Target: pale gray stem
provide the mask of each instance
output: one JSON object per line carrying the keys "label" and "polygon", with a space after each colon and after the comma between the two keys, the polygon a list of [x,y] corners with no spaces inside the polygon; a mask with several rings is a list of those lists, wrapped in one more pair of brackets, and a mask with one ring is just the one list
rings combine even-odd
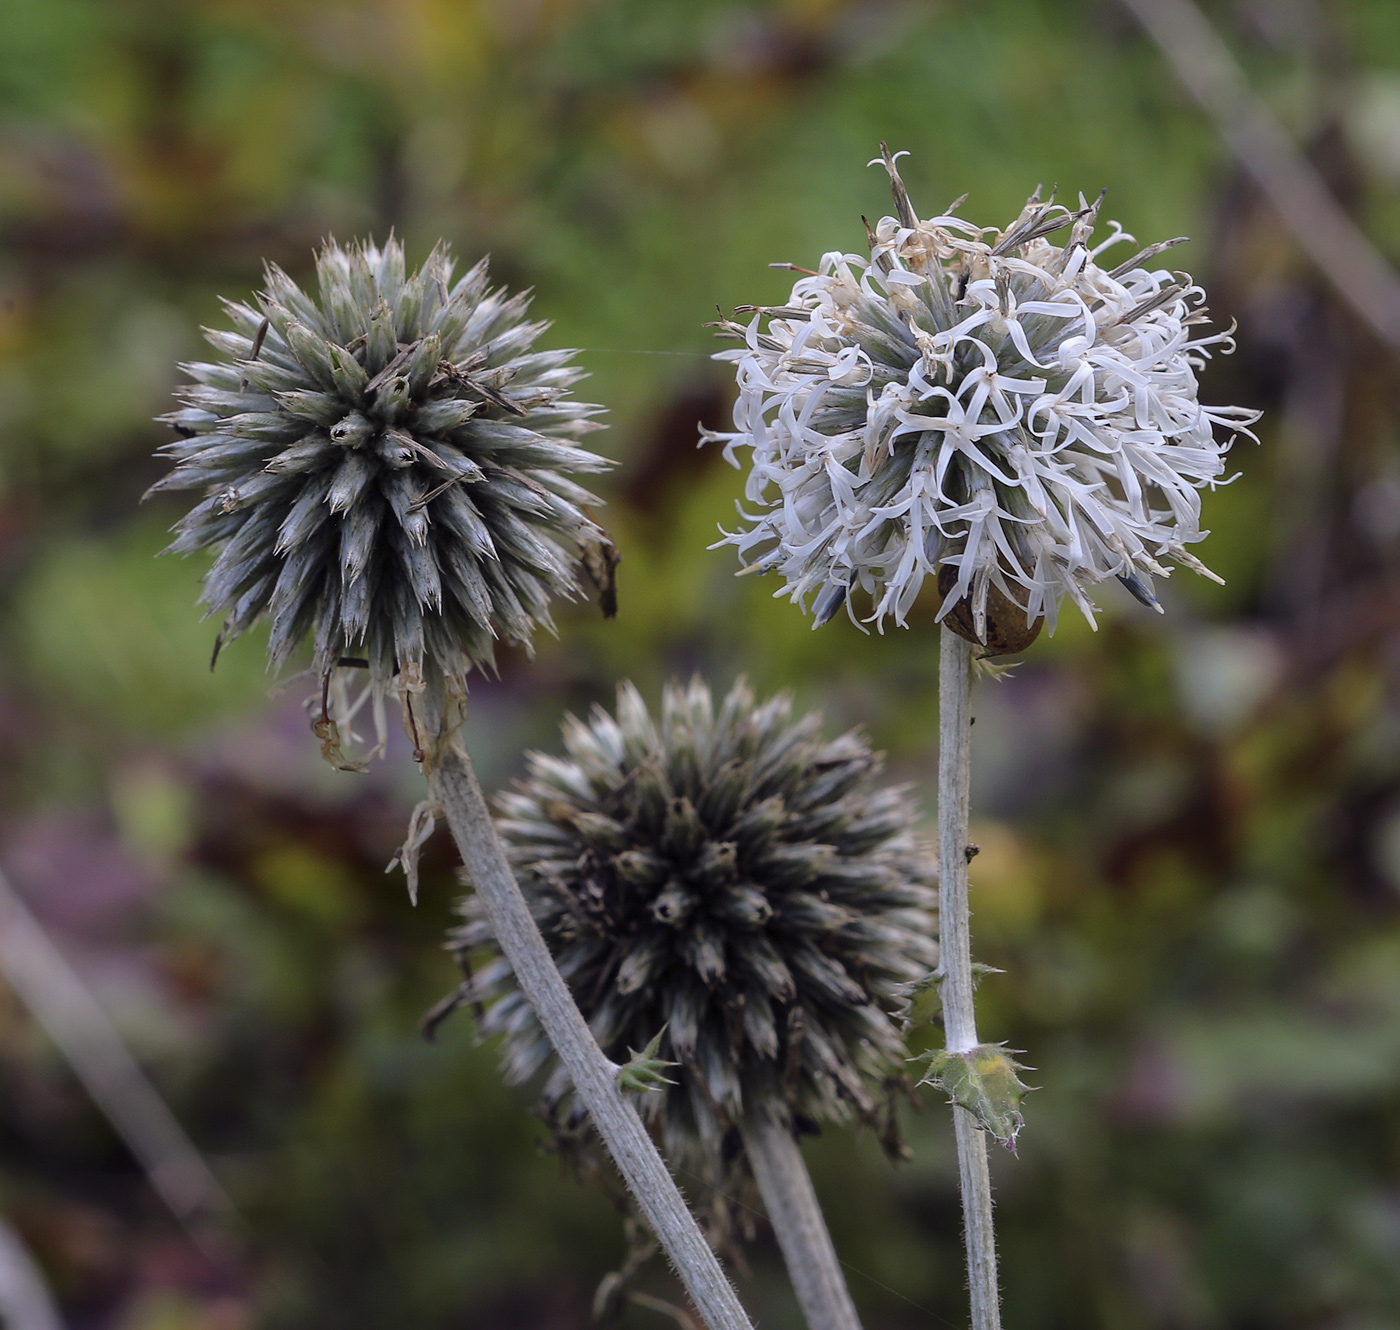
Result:
{"label": "pale gray stem", "polygon": [[63,1330],[62,1323],[47,1285],[38,1267],[19,1237],[4,1223],[0,1221],[0,1326],[7,1330]]}
{"label": "pale gray stem", "polygon": [[[968,832],[970,795],[971,645],[946,626],[941,631],[939,687],[938,846],[939,857],[941,997],[947,1049],[964,1053],[977,1045],[968,894]],[[973,1330],[1000,1330],[999,1294],[986,1137],[966,1110],[955,1106],[954,1113]]]}
{"label": "pale gray stem", "polygon": [[1178,79],[1215,123],[1219,133],[1274,206],[1284,224],[1352,308],[1393,351],[1400,351],[1400,276],[1339,203],[1267,104],[1251,88],[1233,55],[1192,0],[1123,0],[1169,61]]}
{"label": "pale gray stem", "polygon": [[1000,1330],[1000,1314],[997,1262],[988,1156],[988,1137],[968,1110],[955,1105],[953,1112],[961,1191],[963,1199],[967,1269],[973,1330]]}
{"label": "pale gray stem", "polygon": [[860,1330],[860,1324],[799,1147],[790,1128],[757,1111],[741,1124],[742,1141],[809,1330]]}
{"label": "pale gray stem", "polygon": [[603,1054],[556,966],[516,881],[467,754],[454,746],[429,776],[430,790],[442,808],[469,877],[522,993],[531,1005],[646,1220],[669,1257],[703,1321],[712,1330],[751,1330],[749,1319],[635,1109],[615,1084],[619,1068]]}
{"label": "pale gray stem", "polygon": [[64,1056],[77,1077],[146,1172],[152,1186],[173,1214],[202,1243],[207,1243],[206,1222],[213,1217],[233,1215],[232,1204],[206,1162],[127,1047],[102,1006],[4,876],[0,872],[0,972]]}

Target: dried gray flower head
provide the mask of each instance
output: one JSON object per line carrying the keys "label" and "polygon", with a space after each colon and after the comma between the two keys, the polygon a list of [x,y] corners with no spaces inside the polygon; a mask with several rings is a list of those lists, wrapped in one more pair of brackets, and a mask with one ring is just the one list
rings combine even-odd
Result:
{"label": "dried gray flower head", "polygon": [[183,437],[163,449],[176,468],[151,490],[198,489],[206,495],[179,523],[172,551],[218,550],[201,598],[211,611],[227,610],[219,643],[243,633],[264,614],[271,618],[270,661],[277,668],[309,637],[317,675],[327,680],[346,656],[362,660],[379,695],[396,677],[402,698],[418,695],[430,729],[462,698],[469,669],[491,664],[497,639],[528,645],[536,626],[551,627],[549,600],[574,594],[576,546],[601,535],[584,510],[595,498],[568,478],[569,473],[602,471],[609,463],[576,445],[601,408],[570,400],[569,389],[582,375],[568,350],[531,350],[546,324],[525,320],[529,297],[489,288],[485,259],[452,284],[453,260],[438,246],[420,270],[406,276],[402,246],[391,238],[387,245],[328,243],[315,259],[319,293],[314,298],[273,265],[255,305],[225,302],[236,331],[206,330],[206,338],[225,359],[183,366],[196,383],[180,392],[184,407],[164,417]]}
{"label": "dried gray flower head", "polygon": [[[732,433],[710,433],[736,466],[735,447],[752,448],[745,529],[726,537],[749,568],[782,574],[785,593],[825,623],[859,590],[872,598],[871,621],[903,623],[927,576],[934,575],[943,594],[939,619],[965,606],[957,631],[989,645],[988,598],[1021,621],[1018,639],[1043,616],[1053,630],[1060,600],[1066,596],[1093,622],[1088,589],[1112,575],[1152,606],[1151,575],[1168,575],[1164,560],[1207,572],[1185,546],[1202,539],[1199,490],[1220,482],[1231,429],[1247,433],[1256,411],[1200,404],[1196,376],[1213,347],[1232,349],[1230,333],[1201,334],[1203,293],[1188,277],[1153,265],[1176,240],[1149,246],[1111,268],[1100,262],[1109,247],[1133,239],[1117,227],[1091,247],[1100,202],[1069,210],[1034,196],[1005,230],[975,226],[951,214],[919,220],[891,157],[881,145],[898,211],[870,233],[870,257],[832,252],[797,282],[783,307],[741,307],[751,320],[718,325],[746,346],[717,356],[734,362],[740,389]],[[1068,229],[1063,246],[1046,238]]]}
{"label": "dried gray flower head", "polygon": [[[619,687],[616,717],[596,707],[587,725],[570,716],[564,726],[565,758],[531,754],[528,777],[499,799],[499,826],[536,919],[604,1052],[625,1064],[636,1050],[679,1064],[654,1077],[640,1104],[674,1160],[717,1171],[726,1132],[744,1112],[759,1108],[783,1121],[874,1120],[902,1078],[903,987],[936,965],[931,857],[914,840],[915,809],[905,789],[875,784],[882,761],[855,732],[825,741],[817,714],[792,722],[790,698],[780,696],[760,705],[741,680],[715,712],[706,684],[667,687],[658,723],[630,683]],[[504,960],[494,959],[464,988],[463,999],[495,1000],[482,1019],[485,1031],[504,1033],[507,1077],[521,1083],[549,1066],[545,1103],[556,1108],[570,1088]],[[452,944],[462,957],[491,944],[491,931],[472,896]]]}

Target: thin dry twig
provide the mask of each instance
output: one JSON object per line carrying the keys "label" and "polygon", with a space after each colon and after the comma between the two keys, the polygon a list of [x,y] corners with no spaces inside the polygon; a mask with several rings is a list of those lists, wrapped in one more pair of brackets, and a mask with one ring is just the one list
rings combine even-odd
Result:
{"label": "thin dry twig", "polygon": [[1166,57],[1183,86],[1212,119],[1222,137],[1271,202],[1299,245],[1357,313],[1394,352],[1400,353],[1400,276],[1341,206],[1268,106],[1252,91],[1232,54],[1192,0],[1122,0]]}
{"label": "thin dry twig", "polygon": [[175,1217],[202,1246],[207,1242],[207,1220],[234,1214],[233,1205],[206,1162],[138,1063],[99,1003],[6,878],[0,872],[0,972],[64,1056],[77,1077],[146,1172],[152,1186]]}
{"label": "thin dry twig", "polygon": [[637,1291],[630,1291],[627,1296],[629,1300],[639,1306],[655,1311],[672,1319],[680,1330],[700,1330],[696,1322],[681,1308],[660,1298]]}

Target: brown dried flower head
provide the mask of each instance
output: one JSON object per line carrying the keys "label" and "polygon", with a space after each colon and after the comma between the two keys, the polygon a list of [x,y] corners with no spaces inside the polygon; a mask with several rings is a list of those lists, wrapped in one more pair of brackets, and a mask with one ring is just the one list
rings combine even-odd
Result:
{"label": "brown dried flower head", "polygon": [[[906,789],[876,784],[882,761],[856,732],[824,740],[817,714],[792,721],[790,699],[782,695],[760,704],[741,680],[716,709],[705,682],[666,688],[658,720],[629,683],[619,687],[616,716],[596,707],[587,724],[570,716],[564,724],[565,757],[531,754],[528,777],[499,798],[499,825],[538,924],[605,1053],[621,1064],[639,1049],[674,1061],[668,1084],[656,1078],[640,1102],[672,1159],[714,1172],[725,1153],[725,1136],[744,1113],[757,1109],[800,1126],[859,1117],[874,1120],[903,1076],[904,1045],[898,1015],[905,985],[928,974],[937,961],[931,858],[914,838],[916,811]],[[494,958],[468,987],[473,998],[493,1002],[483,1016],[484,1031],[503,1034],[507,1075],[518,1084],[546,1071],[545,1102],[553,1111],[567,1098],[569,1086],[504,959]],[[474,896],[452,944],[463,957],[491,945],[493,936]]]}

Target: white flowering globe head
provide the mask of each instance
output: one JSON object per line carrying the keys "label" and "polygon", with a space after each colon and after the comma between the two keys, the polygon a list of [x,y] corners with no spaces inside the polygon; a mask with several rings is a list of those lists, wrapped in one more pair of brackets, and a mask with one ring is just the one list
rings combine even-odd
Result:
{"label": "white flowering globe head", "polygon": [[[950,213],[919,221],[888,151],[882,148],[899,216],[883,218],[870,237],[870,257],[828,252],[817,271],[800,277],[784,307],[739,307],[751,321],[717,325],[745,345],[716,356],[734,363],[739,389],[732,433],[705,432],[737,467],[737,447],[752,449],[742,528],[719,543],[735,545],[747,571],[775,571],[786,580],[781,591],[825,623],[860,590],[870,598],[869,622],[903,624],[927,576],[941,584],[940,620],[961,604],[978,641],[988,641],[988,605],[1025,613],[1025,628],[1053,627],[1066,596],[1094,623],[1089,588],[1116,576],[1141,600],[1156,607],[1150,579],[1173,563],[1208,572],[1186,547],[1202,538],[1200,491],[1221,482],[1233,431],[1247,434],[1257,412],[1200,404],[1197,376],[1214,347],[1233,350],[1230,332],[1203,333],[1203,292],[1188,277],[1154,266],[1153,259],[1177,240],[1147,247],[1116,266],[1103,267],[1101,255],[1130,237],[1114,222],[1107,237],[1092,245],[1099,202],[1071,211],[1035,196],[1006,230],[977,227]],[[1067,230],[1063,246],[1047,238]]]}

